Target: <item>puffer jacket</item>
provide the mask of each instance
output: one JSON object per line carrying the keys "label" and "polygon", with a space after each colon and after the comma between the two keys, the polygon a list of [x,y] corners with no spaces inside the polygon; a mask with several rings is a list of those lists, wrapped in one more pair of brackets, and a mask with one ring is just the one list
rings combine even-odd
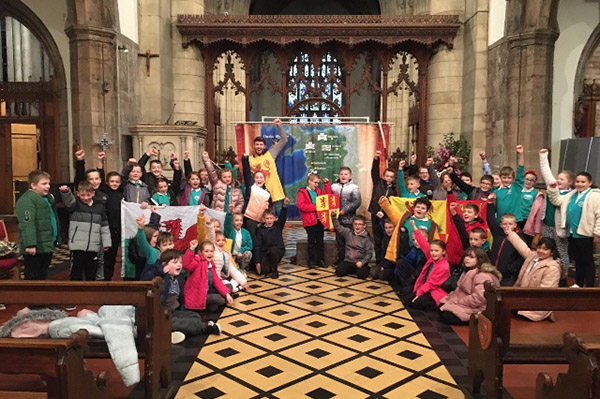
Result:
{"label": "puffer jacket", "polygon": [[139,181],[137,184],[130,180],[129,180],[123,185],[124,193],[123,191],[125,201],[136,203],[148,202],[150,199],[150,194],[147,185],[143,181]]}
{"label": "puffer jacket", "polygon": [[345,247],[345,253],[344,260],[355,263],[360,262],[365,264],[373,257],[374,247],[373,240],[366,229],[359,234],[356,234],[353,229],[342,226],[336,218],[332,218],[336,233],[344,236],[346,244]]}
{"label": "puffer jacket", "polygon": [[[212,186],[212,191],[213,197],[212,208],[218,211],[226,212],[230,211],[224,209],[225,205],[227,186],[218,176],[213,164],[209,157],[203,155],[203,162],[208,173],[210,182]],[[243,194],[235,179],[232,183],[230,193],[230,204],[234,206],[233,213],[241,213],[244,205],[244,199]]]}
{"label": "puffer jacket", "polygon": [[229,289],[224,285],[219,276],[212,261],[210,263],[210,268],[206,259],[200,255],[196,255],[192,250],[186,250],[183,259],[183,267],[189,274],[185,284],[185,303],[186,309],[195,310],[202,310],[206,309],[206,301],[208,290],[208,284],[209,282],[208,273],[211,273],[213,286],[224,298],[229,293]]}
{"label": "puffer jacket", "polygon": [[[583,201],[583,209],[582,214],[577,231],[578,235],[586,237],[600,237],[600,189],[590,187],[590,191]],[[576,189],[564,195],[560,195],[558,188],[549,186],[548,185],[547,194],[551,202],[557,207],[556,216],[556,228],[558,237],[565,238],[567,233],[566,229],[567,225],[567,209],[572,197],[578,194]]]}
{"label": "puffer jacket", "polygon": [[441,310],[451,312],[462,321],[469,321],[471,314],[476,314],[485,310],[487,303],[484,293],[485,292],[484,283],[489,280],[495,287],[500,285],[499,279],[495,273],[498,273],[495,267],[490,264],[482,264],[481,269],[474,268],[462,274],[457,283],[457,288],[447,296],[439,300],[442,305]]}
{"label": "puffer jacket", "polygon": [[427,261],[415,283],[413,290],[418,297],[428,292],[437,304],[438,306],[442,298],[449,294],[442,288],[443,283],[450,277],[450,267],[446,258],[434,261],[430,254],[430,245],[428,241],[422,234],[420,229],[417,229],[414,235],[419,244],[419,245],[427,260]]}
{"label": "puffer jacket", "polygon": [[70,215],[69,232],[69,249],[72,251],[76,250],[80,251],[95,252],[101,251],[103,247],[111,247],[111,239],[108,221],[104,204],[94,201],[90,207],[74,197],[70,190],[67,193],[61,192],[61,196],[66,208]]}
{"label": "puffer jacket", "polygon": [[361,195],[359,187],[351,180],[344,184],[340,183],[339,181],[331,185],[332,193],[340,196],[340,210],[344,210],[344,214],[339,218],[341,224],[345,224],[347,225],[352,224],[353,218],[361,204]]}
{"label": "puffer jacket", "polygon": [[60,232],[58,217],[54,197],[51,193],[47,197],[50,204],[41,196],[31,190],[27,190],[19,199],[16,204],[16,212],[18,220],[19,238],[19,249],[21,254],[26,254],[25,248],[35,247],[37,253],[53,253],[58,243],[53,230],[51,218],[51,212],[53,212],[57,223],[58,232]]}

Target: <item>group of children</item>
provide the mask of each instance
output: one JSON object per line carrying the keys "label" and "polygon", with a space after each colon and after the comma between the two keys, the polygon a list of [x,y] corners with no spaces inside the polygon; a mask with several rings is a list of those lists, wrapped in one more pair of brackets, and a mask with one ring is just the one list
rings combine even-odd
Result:
{"label": "group of children", "polygon": [[[540,169],[547,186],[547,195],[534,189],[538,173],[524,170],[523,146],[516,146],[519,162],[516,173],[511,167],[504,167],[494,176],[482,152],[484,174],[477,186],[472,185],[472,176],[465,172],[458,174],[452,157],[446,170],[439,177],[430,158],[418,168],[416,155],[411,156],[409,165],[402,159],[397,171],[387,168],[381,176],[379,169],[381,153],[375,153],[372,170],[373,190],[368,209],[371,215],[372,235],[367,231],[367,218],[356,213],[361,203],[360,189],[352,180],[352,169],[342,166],[335,184],[323,177],[324,189],[319,188],[322,179],[315,173],[308,176],[307,185],[297,193],[297,204],[308,239],[308,267],[324,267],[324,226],[317,215],[316,201],[320,194],[338,194],[340,201],[340,212],[331,212],[338,249],[336,274],[399,281],[405,305],[421,309],[439,309],[443,321],[462,324],[485,307],[483,288],[485,282],[526,287],[556,287],[564,276],[569,253],[577,266],[576,286],[593,286],[595,277],[592,254],[594,237],[600,236],[600,190],[592,188],[592,177],[584,171],[575,176],[564,170],[555,180],[548,165],[547,150],[540,151]],[[72,260],[71,280],[111,280],[121,236],[121,202],[139,203],[141,209],[179,205],[199,205],[198,236],[183,254],[174,249],[174,237],[169,233],[160,231],[160,223],[154,211],[148,224],[142,214],[137,220],[138,232],[132,239],[138,250],[127,249],[129,258],[138,256],[143,260],[135,275],[136,280],[163,276],[164,290],[160,301],[173,312],[174,342],[180,342],[187,335],[221,332],[215,322],[204,323],[197,311],[215,311],[220,306],[232,303],[238,290],[247,288],[246,274],[248,270],[278,279],[278,265],[285,253],[283,234],[289,200],[285,197],[274,161],[288,140],[280,121],[276,120],[282,138],[267,151],[263,137],[254,139],[254,155],[241,157],[245,192],[237,180],[238,167],[229,164],[218,173],[207,152],[201,154],[205,169],[193,171],[188,152],[183,153],[183,169],[175,154],[171,154],[172,180],[165,178],[160,160],[151,160],[149,173],[144,167],[158,152],[152,148],[138,161],[130,159],[121,172],[104,173],[102,165],[105,154],[99,152],[97,168],[86,170],[83,149],[76,152],[76,199],[67,185],[59,188],[63,202],[70,215],[68,242]],[[30,190],[17,201],[21,250],[25,257],[25,279],[45,279],[58,237],[59,227],[54,198],[49,194],[50,176],[41,170],[29,174]],[[446,199],[462,254],[460,262],[452,262],[447,256],[446,242],[439,240],[438,226],[429,216],[432,206],[431,199]],[[398,195],[413,200],[408,211],[402,215],[392,206],[389,197]],[[468,203],[460,210],[457,199],[485,200],[485,221],[478,203]],[[205,215],[207,207],[226,214],[224,224]],[[533,320],[541,320],[551,315],[527,312],[522,315]],[[543,234],[534,251],[529,248],[536,234]],[[277,219],[273,204],[279,201],[283,204]],[[369,265],[375,253],[375,265]]]}

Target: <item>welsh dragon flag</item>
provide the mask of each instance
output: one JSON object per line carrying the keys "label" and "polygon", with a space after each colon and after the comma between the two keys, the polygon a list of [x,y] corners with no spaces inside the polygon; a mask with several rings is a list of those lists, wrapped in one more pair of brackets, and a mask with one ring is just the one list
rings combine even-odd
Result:
{"label": "welsh dragon flag", "polygon": [[[160,231],[166,231],[171,233],[175,240],[175,248],[183,253],[189,246],[190,241],[197,238],[197,232],[196,225],[199,206],[169,206],[167,207],[157,207],[156,212],[161,216],[160,223]],[[131,261],[128,255],[129,243],[131,239],[135,238],[138,230],[136,219],[143,213],[146,219],[146,223],[150,222],[151,209],[142,210],[138,203],[122,202],[121,210],[122,246],[122,259],[123,265],[121,273],[123,278],[134,279],[136,274],[136,270],[135,266]],[[206,212],[212,219],[218,219],[223,226],[226,213],[216,211],[208,208]]]}

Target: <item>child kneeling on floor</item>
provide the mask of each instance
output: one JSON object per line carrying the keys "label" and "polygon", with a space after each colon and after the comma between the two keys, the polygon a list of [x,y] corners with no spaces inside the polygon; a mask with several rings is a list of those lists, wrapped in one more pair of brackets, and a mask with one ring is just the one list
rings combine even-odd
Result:
{"label": "child kneeling on floor", "polygon": [[370,270],[368,263],[372,256],[374,251],[374,247],[373,240],[366,229],[366,218],[361,215],[356,215],[353,219],[352,228],[344,227],[337,219],[333,210],[331,216],[337,234],[343,237],[345,241],[345,253],[344,260],[336,267],[336,275],[340,277],[355,273],[359,279],[365,279],[369,274]]}
{"label": "child kneeling on floor", "polygon": [[141,276],[141,280],[151,280],[155,277],[159,276],[163,278],[163,288],[160,299],[161,305],[172,311],[172,343],[177,344],[183,342],[187,336],[210,334],[221,334],[221,328],[218,323],[211,321],[204,323],[198,313],[185,309],[185,299],[184,288],[186,279],[185,275],[181,274],[182,268],[182,254],[178,251],[174,249],[168,249],[160,254],[159,261],[153,264],[147,264]]}

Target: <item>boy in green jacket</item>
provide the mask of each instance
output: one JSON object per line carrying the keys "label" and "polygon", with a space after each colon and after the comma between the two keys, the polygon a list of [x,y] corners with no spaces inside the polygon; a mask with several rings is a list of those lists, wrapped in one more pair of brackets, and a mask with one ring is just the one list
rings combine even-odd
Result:
{"label": "boy in green jacket", "polygon": [[47,172],[39,170],[32,170],[28,176],[29,190],[20,197],[16,204],[16,212],[18,220],[20,254],[24,254],[25,280],[43,280],[47,279],[48,270],[59,239],[59,230],[58,219],[54,196],[49,194],[51,177]]}

